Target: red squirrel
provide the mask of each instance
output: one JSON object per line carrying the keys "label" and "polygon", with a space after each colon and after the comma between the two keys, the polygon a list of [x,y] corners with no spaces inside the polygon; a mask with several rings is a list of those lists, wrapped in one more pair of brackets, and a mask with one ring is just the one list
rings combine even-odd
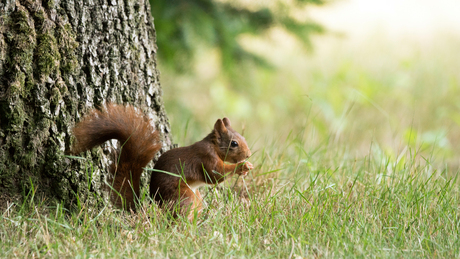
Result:
{"label": "red squirrel", "polygon": [[[217,184],[223,181],[228,176],[234,173],[245,176],[254,166],[245,160],[251,156],[251,152],[244,138],[240,134],[233,130],[229,118],[222,118],[217,120],[211,133],[202,140],[190,146],[172,149],[164,153],[155,164],[151,177],[150,188],[150,196],[161,206],[165,206],[173,211],[173,215],[177,215],[175,205],[179,205],[179,213],[187,216],[191,221],[194,217],[196,211],[198,216],[202,209],[202,199],[197,187],[207,184]],[[76,139],[71,152],[76,154],[90,149],[111,139],[117,139],[121,146],[120,155],[110,168],[110,173],[113,178],[113,191],[111,195],[113,203],[119,207],[135,210],[135,199],[140,195],[140,177],[144,168],[154,157],[161,147],[158,135],[149,118],[133,107],[114,104],[107,104],[102,111],[95,109],[91,111],[72,129]]]}

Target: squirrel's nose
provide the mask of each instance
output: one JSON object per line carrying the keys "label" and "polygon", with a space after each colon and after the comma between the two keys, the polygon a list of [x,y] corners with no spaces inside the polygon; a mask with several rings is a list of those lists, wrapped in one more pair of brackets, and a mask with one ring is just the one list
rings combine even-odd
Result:
{"label": "squirrel's nose", "polygon": [[249,158],[251,156],[251,152],[249,150],[246,155],[246,158]]}

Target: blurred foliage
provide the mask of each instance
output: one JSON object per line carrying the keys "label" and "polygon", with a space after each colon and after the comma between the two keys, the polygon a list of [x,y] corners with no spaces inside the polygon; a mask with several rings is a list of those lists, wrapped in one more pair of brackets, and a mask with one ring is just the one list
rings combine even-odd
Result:
{"label": "blurred foliage", "polygon": [[177,73],[193,72],[194,61],[201,55],[205,55],[213,49],[218,49],[223,73],[227,75],[229,79],[235,81],[245,71],[243,63],[249,63],[264,67],[271,67],[266,59],[244,49],[239,42],[240,35],[262,35],[271,28],[280,27],[296,37],[307,48],[311,46],[310,37],[311,33],[319,33],[324,30],[321,26],[302,17],[301,19],[294,17],[293,12],[305,9],[308,4],[323,5],[324,0],[265,1],[252,3],[253,2],[204,0],[151,0],[152,13],[157,33],[157,44],[159,49],[158,53],[161,65]]}
{"label": "blurred foliage", "polygon": [[[349,40],[331,35],[312,38],[312,32],[322,32],[321,27],[307,19],[311,4],[322,4],[327,1],[268,1],[263,4],[250,1],[153,1],[152,7],[157,34],[165,104],[176,140],[180,145],[187,145],[201,139],[211,128],[217,117],[229,116],[237,130],[244,131],[250,145],[256,151],[263,152],[266,143],[277,145],[289,137],[306,144],[301,149],[345,148],[350,157],[360,156],[391,157],[396,166],[403,165],[403,155],[414,151],[423,158],[433,157],[453,168],[460,166],[460,146],[455,144],[460,141],[460,106],[458,100],[460,93],[460,59],[456,58],[460,41],[458,37],[441,33],[420,40],[407,38],[393,38],[377,33],[361,39]],[[309,48],[312,44],[316,47],[312,54]],[[263,69],[268,66],[275,69]]]}
{"label": "blurred foliage", "polygon": [[169,86],[165,89],[165,102],[177,141],[182,145],[191,143],[201,138],[212,126],[216,118],[224,116],[231,118],[235,129],[242,131],[245,127],[245,136],[254,149],[262,150],[265,144],[276,138],[278,142],[292,134],[304,141],[306,149],[343,147],[348,149],[350,156],[372,155],[376,156],[380,153],[398,160],[403,153],[414,149],[418,155],[427,158],[432,156],[455,169],[459,166],[460,146],[455,144],[460,141],[460,106],[458,99],[460,92],[460,60],[454,55],[460,39],[441,35],[423,42],[370,37],[358,43],[347,43],[342,39],[325,36],[318,39],[313,55],[302,51],[300,46],[274,45],[265,41],[254,44],[254,49],[268,49],[271,56],[280,55],[275,73],[264,69],[250,68],[251,76],[245,79],[249,87],[243,91],[234,91],[217,72],[212,78],[193,77],[179,78],[169,73],[163,73],[162,82]]}

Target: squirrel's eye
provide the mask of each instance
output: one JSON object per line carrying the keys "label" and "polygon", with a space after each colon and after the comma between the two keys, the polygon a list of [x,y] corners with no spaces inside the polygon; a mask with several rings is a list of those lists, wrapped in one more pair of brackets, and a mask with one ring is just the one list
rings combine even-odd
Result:
{"label": "squirrel's eye", "polygon": [[231,142],[231,147],[237,147],[238,146],[238,142],[234,141]]}

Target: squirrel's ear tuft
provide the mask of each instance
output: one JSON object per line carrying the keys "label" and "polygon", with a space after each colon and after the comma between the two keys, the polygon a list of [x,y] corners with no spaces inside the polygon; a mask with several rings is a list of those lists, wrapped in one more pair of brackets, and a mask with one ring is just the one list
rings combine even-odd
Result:
{"label": "squirrel's ear tuft", "polygon": [[220,135],[222,133],[227,133],[227,129],[224,124],[222,120],[220,119],[218,119],[215,124],[214,127],[215,131]]}
{"label": "squirrel's ear tuft", "polygon": [[229,119],[226,117],[224,117],[223,120],[224,125],[227,127],[231,127],[231,123]]}

